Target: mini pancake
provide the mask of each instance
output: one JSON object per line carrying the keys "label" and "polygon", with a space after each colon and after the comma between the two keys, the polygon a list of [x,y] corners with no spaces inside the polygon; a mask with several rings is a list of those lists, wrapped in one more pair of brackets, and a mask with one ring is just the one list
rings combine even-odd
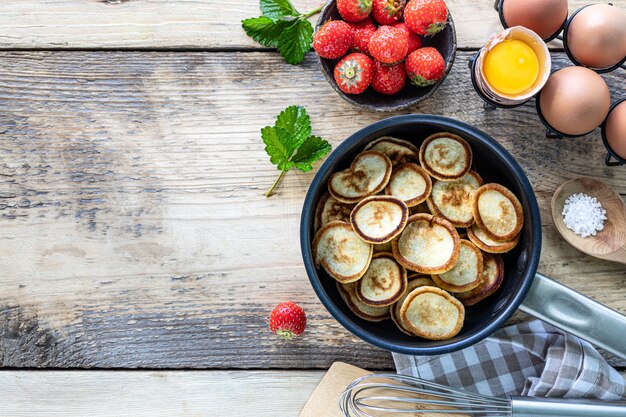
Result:
{"label": "mini pancake", "polygon": [[460,137],[451,133],[444,132],[430,135],[425,139],[420,148],[419,159],[422,166],[430,175],[439,180],[445,181],[449,181],[461,178],[470,171],[472,163],[472,150],[468,143]]}
{"label": "mini pancake", "polygon": [[426,274],[441,274],[451,269],[457,261],[460,251],[460,240],[456,229],[446,220],[442,218],[423,213],[419,213],[409,217],[405,228],[398,239],[392,242],[394,256],[402,266],[410,270]]}
{"label": "mini pancake", "polygon": [[471,171],[460,179],[452,181],[436,181],[433,185],[431,196],[426,200],[430,211],[435,215],[442,217],[449,221],[456,227],[469,227],[474,223],[474,219],[472,209],[472,201],[473,194],[483,183],[482,178],[475,171]]}
{"label": "mini pancake", "polygon": [[342,284],[338,282],[336,284],[340,295],[350,310],[357,316],[367,321],[376,322],[382,321],[390,317],[390,306],[378,307],[374,307],[363,304],[356,295],[355,283]]}
{"label": "mini pancake", "polygon": [[400,309],[403,302],[408,294],[413,290],[418,287],[427,285],[428,286],[436,286],[432,280],[429,276],[425,275],[414,274],[412,278],[408,280],[407,288],[405,293],[403,295],[390,309],[390,314],[392,320],[401,331],[411,336],[415,336],[400,320]]}
{"label": "mini pancake", "polygon": [[387,306],[393,304],[405,293],[407,286],[407,274],[405,268],[398,264],[391,253],[378,253],[373,256],[368,269],[361,279],[356,284],[356,292],[357,296],[362,303],[372,306]]}
{"label": "mini pancake", "polygon": [[419,149],[412,144],[412,143],[405,140],[388,136],[384,136],[368,144],[365,148],[365,150],[373,150],[382,152],[390,159],[394,167],[407,162],[419,162]]}
{"label": "mini pancake", "polygon": [[409,215],[409,210],[402,200],[395,197],[381,195],[383,196],[373,196],[365,198],[355,206],[350,215],[350,222],[354,230],[360,238],[369,243],[382,243],[389,242],[401,233],[405,226]]}
{"label": "mini pancake", "polygon": [[320,199],[317,206],[315,214],[314,230],[316,231],[332,221],[338,220],[348,222],[350,218],[350,212],[354,209],[352,205],[340,202],[326,192]]}
{"label": "mini pancake", "polygon": [[405,163],[393,169],[388,185],[385,189],[385,193],[403,200],[408,207],[412,207],[421,203],[427,199],[431,193],[432,187],[432,180],[426,171],[417,164],[413,163]]}
{"label": "mini pancake", "polygon": [[463,305],[455,298],[442,289],[431,286],[422,286],[415,289],[408,294],[400,309],[400,319],[412,333],[423,338],[433,340],[445,340],[451,338],[459,333],[463,325],[465,313]]}
{"label": "mini pancake", "polygon": [[486,253],[483,259],[483,271],[480,285],[470,291],[453,294],[466,306],[470,306],[475,304],[494,293],[499,288],[503,281],[504,277],[504,264],[500,255],[494,255]]}
{"label": "mini pancake", "polygon": [[481,229],[476,225],[471,226],[473,227],[467,229],[467,236],[474,244],[482,250],[489,253],[504,253],[513,249],[518,243],[520,238],[520,234],[516,235],[511,241],[499,242],[492,239]]}
{"label": "mini pancake", "polygon": [[483,185],[475,191],[472,204],[473,213],[477,226],[484,231],[487,236],[493,240],[500,242],[504,242],[512,240],[521,231],[524,221],[522,206],[516,196],[509,190],[505,187],[499,184],[492,183]]}
{"label": "mini pancake", "polygon": [[357,156],[348,169],[332,174],[328,182],[328,189],[330,194],[335,198],[341,202],[350,204],[358,202],[364,198],[378,193],[386,187],[392,172],[392,164],[388,157],[382,153],[377,151],[364,151]]}
{"label": "mini pancake", "polygon": [[437,275],[432,275],[433,280],[440,288],[454,293],[468,291],[480,285],[483,268],[483,257],[481,251],[471,242],[467,240],[460,240],[461,245],[459,258],[453,268],[447,272]]}
{"label": "mini pancake", "polygon": [[321,264],[328,274],[338,281],[344,283],[352,282],[361,278],[365,273],[371,261],[373,250],[372,245],[362,240],[354,231],[349,223],[338,221],[333,221],[321,228],[316,234],[313,241],[313,254],[318,270]]}

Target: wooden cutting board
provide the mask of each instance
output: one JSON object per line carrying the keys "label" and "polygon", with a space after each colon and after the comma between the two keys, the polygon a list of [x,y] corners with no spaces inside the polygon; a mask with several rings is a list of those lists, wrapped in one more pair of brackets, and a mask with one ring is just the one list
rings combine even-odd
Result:
{"label": "wooden cutting board", "polygon": [[[357,378],[372,373],[360,368],[341,362],[335,362],[321,380],[301,412],[300,417],[344,417],[338,405],[338,400],[341,394],[349,384]],[[439,413],[428,413],[428,406],[419,405],[420,411],[415,413],[403,413],[402,417],[458,417],[462,414],[454,413],[447,414]],[[401,416],[397,414],[385,414],[385,416]],[[467,417],[464,413],[462,416]]]}

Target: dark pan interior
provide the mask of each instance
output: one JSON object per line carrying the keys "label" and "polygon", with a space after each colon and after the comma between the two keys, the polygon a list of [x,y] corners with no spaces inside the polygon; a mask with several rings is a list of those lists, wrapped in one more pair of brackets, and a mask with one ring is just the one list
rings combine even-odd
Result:
{"label": "dark pan interior", "polygon": [[[541,242],[541,222],[535,195],[523,171],[508,152],[486,134],[464,123],[444,117],[428,115],[411,115],[391,118],[375,123],[351,136],[333,152],[319,169],[310,187],[304,203],[301,221],[301,242],[303,257],[307,273],[318,296],[330,313],[345,327],[356,335],[369,342],[392,351],[415,354],[440,354],[465,347],[487,337],[508,319],[518,307],[532,282],[538,264]],[[351,312],[340,297],[333,279],[323,270],[317,271],[314,266],[311,251],[315,208],[320,197],[326,190],[327,178],[334,172],[347,168],[356,155],[372,140],[388,135],[406,139],[419,146],[429,134],[445,131],[457,134],[467,140],[473,151],[474,168],[486,182],[497,182],[512,190],[519,199],[524,209],[525,218],[520,241],[516,248],[503,256],[505,267],[505,278],[501,287],[496,293],[474,306],[466,308],[465,324],[457,337],[443,341],[431,341],[409,336],[400,331],[391,320],[375,323],[360,319]]]}

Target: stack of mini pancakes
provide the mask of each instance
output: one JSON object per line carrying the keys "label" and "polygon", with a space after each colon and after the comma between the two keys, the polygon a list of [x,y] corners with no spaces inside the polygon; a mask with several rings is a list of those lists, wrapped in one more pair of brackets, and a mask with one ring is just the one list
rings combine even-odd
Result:
{"label": "stack of mini pancakes", "polygon": [[523,223],[523,212],[519,201],[513,193],[499,183],[484,184],[479,174],[472,170],[472,149],[463,138],[443,131],[427,137],[418,149],[412,142],[392,137],[382,137],[370,143],[354,160],[349,168],[332,174],[328,182],[328,193],[321,198],[316,209],[313,249],[317,269],[323,268],[336,281],[341,296],[353,313],[364,320],[381,321],[391,317],[401,331],[407,334],[433,340],[443,340],[453,337],[461,330],[465,316],[465,306],[476,304],[496,291],[504,279],[504,264],[499,254],[509,251],[516,246]]}

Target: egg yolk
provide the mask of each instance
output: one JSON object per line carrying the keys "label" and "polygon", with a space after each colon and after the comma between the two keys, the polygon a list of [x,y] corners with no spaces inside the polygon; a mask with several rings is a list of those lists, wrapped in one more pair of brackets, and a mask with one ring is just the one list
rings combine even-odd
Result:
{"label": "egg yolk", "polygon": [[484,62],[484,73],[488,83],[499,92],[504,94],[511,95],[521,94],[532,87],[539,75],[539,64],[537,56],[533,50],[529,45],[522,41],[514,39],[509,39],[498,44],[486,54]]}

